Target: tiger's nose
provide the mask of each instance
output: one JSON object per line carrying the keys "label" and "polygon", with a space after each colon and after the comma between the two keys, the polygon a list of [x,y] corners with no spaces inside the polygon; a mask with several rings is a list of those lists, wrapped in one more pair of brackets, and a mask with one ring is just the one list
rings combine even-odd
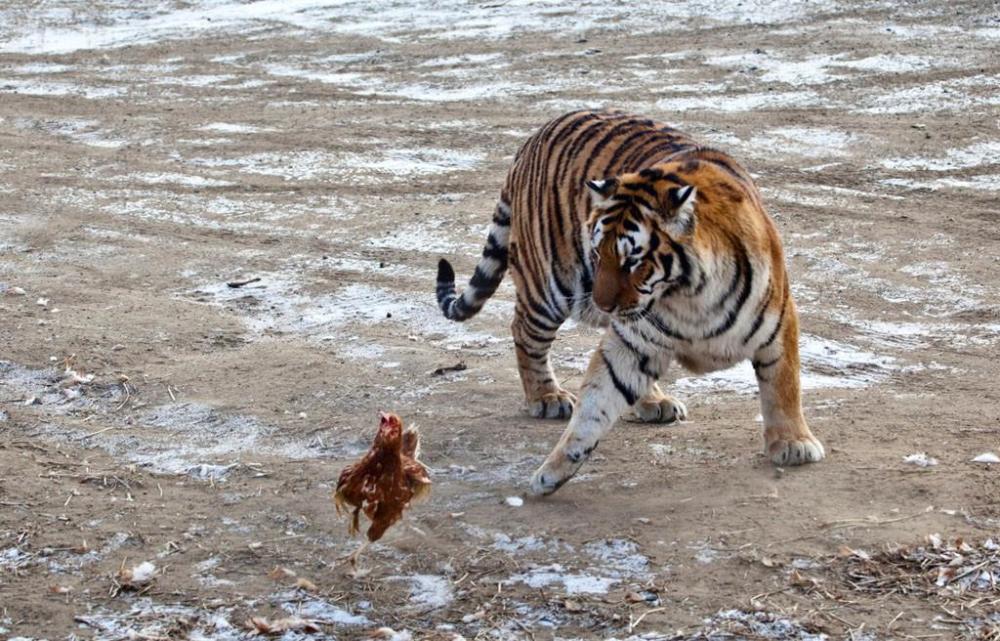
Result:
{"label": "tiger's nose", "polygon": [[613,313],[617,309],[617,305],[614,301],[610,302],[606,302],[594,300],[597,307],[603,311],[609,313]]}

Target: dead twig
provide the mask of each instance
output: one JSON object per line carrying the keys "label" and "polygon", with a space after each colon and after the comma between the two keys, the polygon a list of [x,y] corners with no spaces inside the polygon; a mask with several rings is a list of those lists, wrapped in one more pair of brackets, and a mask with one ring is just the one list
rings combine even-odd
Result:
{"label": "dead twig", "polygon": [[436,369],[431,372],[431,376],[440,376],[446,374],[444,373],[463,371],[467,369],[467,365],[461,361],[451,366],[446,366],[440,367]]}
{"label": "dead twig", "polygon": [[244,280],[227,282],[227,286],[230,288],[239,288],[249,284],[255,283],[261,281],[261,277],[256,277]]}

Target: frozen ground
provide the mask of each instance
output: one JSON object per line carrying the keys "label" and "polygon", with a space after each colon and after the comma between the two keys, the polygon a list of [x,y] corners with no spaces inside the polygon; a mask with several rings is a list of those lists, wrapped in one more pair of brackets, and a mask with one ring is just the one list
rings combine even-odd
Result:
{"label": "frozen ground", "polygon": [[[792,2],[688,0],[631,7],[614,3],[297,0],[13,1],[0,10],[0,637],[63,639],[245,638],[249,617],[301,617],[322,632],[288,632],[284,638],[364,638],[386,625],[401,639],[630,639],[990,637],[1000,625],[996,584],[977,602],[864,592],[837,572],[838,554],[920,542],[927,533],[981,540],[1000,527],[1000,465],[972,461],[1000,451],[1000,284],[1000,12],[992,2]],[[444,255],[471,274],[505,170],[519,145],[538,125],[566,110],[586,106],[620,107],[671,122],[741,158],[755,174],[784,238],[802,323],[806,415],[830,454],[820,466],[777,472],[760,456],[759,411],[748,367],[699,378],[677,370],[672,386],[691,409],[688,423],[666,428],[622,423],[579,477],[546,501],[514,501],[563,426],[524,417],[508,329],[514,293],[507,282],[478,318],[461,326],[441,320],[433,301],[434,265]],[[342,465],[367,447],[381,408],[421,424],[435,494],[364,557],[365,571],[351,575],[340,559],[356,546],[334,513],[329,493]],[[576,386],[598,334],[568,325],[556,346],[555,362],[568,387]],[[117,590],[116,574],[145,560],[156,564],[155,580],[137,590]],[[469,368],[437,377],[431,371],[461,361]]]}

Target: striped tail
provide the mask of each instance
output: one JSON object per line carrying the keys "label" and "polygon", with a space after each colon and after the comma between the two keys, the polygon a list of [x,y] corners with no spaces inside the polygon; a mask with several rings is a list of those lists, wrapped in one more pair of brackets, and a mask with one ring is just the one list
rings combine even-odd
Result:
{"label": "striped tail", "polygon": [[454,269],[447,260],[441,259],[438,266],[437,286],[436,291],[438,303],[447,319],[457,321],[464,321],[478,313],[488,298],[495,293],[508,267],[511,207],[502,199],[497,204],[492,223],[482,255],[468,286],[460,295],[456,294]]}

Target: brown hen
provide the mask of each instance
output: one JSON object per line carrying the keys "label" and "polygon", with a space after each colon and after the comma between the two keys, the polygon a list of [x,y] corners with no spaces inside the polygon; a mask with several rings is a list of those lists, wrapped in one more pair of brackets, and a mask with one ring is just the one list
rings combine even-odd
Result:
{"label": "brown hen", "polygon": [[393,413],[380,413],[380,425],[371,448],[360,461],[346,467],[340,474],[334,498],[338,514],[349,505],[353,510],[350,533],[358,534],[362,510],[371,522],[366,534],[369,541],[374,542],[381,538],[387,529],[400,520],[404,511],[412,502],[429,494],[431,481],[424,465],[417,460],[419,455],[419,435],[415,427],[408,428],[404,431],[401,419]]}

